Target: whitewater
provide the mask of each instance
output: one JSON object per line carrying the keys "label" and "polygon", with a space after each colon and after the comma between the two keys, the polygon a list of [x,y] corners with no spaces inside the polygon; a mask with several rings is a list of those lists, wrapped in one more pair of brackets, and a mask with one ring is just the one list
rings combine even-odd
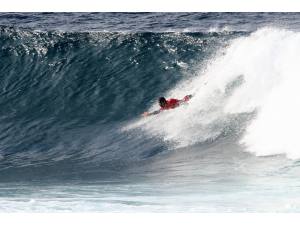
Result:
{"label": "whitewater", "polygon": [[[300,13],[0,13],[0,212],[243,212],[300,212],[299,172],[300,145],[297,138],[300,108],[297,98],[299,91]],[[149,117],[141,117],[143,112],[158,110],[157,99],[161,96],[180,99],[188,94],[194,95],[187,104]]]}
{"label": "whitewater", "polygon": [[[281,29],[271,28],[263,28],[248,36],[235,39],[210,60],[204,71],[199,71],[197,76],[184,81],[165,94],[169,97],[176,96],[181,97],[190,92],[194,95],[189,105],[150,119],[150,123],[143,121],[140,126],[154,135],[162,136],[165,141],[177,142],[177,147],[183,147],[197,143],[218,138],[234,121],[229,121],[232,115],[255,112],[255,118],[247,124],[244,134],[239,143],[246,146],[246,151],[252,152],[259,156],[269,155],[284,154],[289,158],[296,159],[300,157],[299,144],[296,137],[299,124],[299,105],[296,99],[299,80],[298,74],[299,70],[298,60],[300,51],[299,33]],[[150,110],[157,108],[156,102]]]}

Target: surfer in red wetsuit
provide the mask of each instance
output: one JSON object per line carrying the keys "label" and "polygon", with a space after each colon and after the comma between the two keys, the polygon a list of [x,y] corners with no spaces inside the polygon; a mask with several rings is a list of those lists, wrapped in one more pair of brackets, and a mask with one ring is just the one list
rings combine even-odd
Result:
{"label": "surfer in red wetsuit", "polygon": [[163,97],[160,97],[158,100],[158,102],[161,108],[160,109],[149,113],[150,112],[146,112],[141,115],[145,116],[148,116],[157,114],[164,110],[174,109],[175,108],[181,105],[181,104],[186,102],[189,101],[192,96],[193,95],[187,95],[187,96],[180,100],[172,98],[167,100]]}

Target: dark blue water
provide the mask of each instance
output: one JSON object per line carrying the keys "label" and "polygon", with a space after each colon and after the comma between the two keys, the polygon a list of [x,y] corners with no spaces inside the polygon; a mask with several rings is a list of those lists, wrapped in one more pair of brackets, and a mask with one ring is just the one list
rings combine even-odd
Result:
{"label": "dark blue water", "polygon": [[[197,77],[210,61],[237,38],[246,37],[258,30],[267,27],[274,27],[296,31],[300,29],[300,13],[0,13],[0,172],[2,211],[23,211],[25,206],[31,211],[123,211],[141,210],[150,211],[164,210],[169,212],[190,210],[195,211],[274,211],[270,201],[248,204],[248,195],[239,195],[245,202],[239,203],[230,197],[238,185],[246,193],[256,194],[263,197],[266,192],[259,192],[260,187],[272,189],[276,185],[265,186],[264,178],[254,178],[262,171],[247,166],[255,164],[266,172],[284,162],[288,165],[292,163],[282,156],[271,161],[243,152],[237,140],[243,133],[247,123],[256,113],[252,111],[245,115],[231,116],[230,122],[214,121],[209,128],[209,132],[216,128],[223,127],[217,135],[200,138],[191,144],[177,147],[178,143],[170,143],[165,134],[152,135],[140,129],[123,129],[141,119],[140,115],[154,105],[157,98],[176,88],[185,81]],[[275,204],[282,205],[283,200],[289,202],[287,208],[282,208],[277,211],[298,210],[298,201],[293,205],[283,195]],[[228,86],[228,93],[240,84],[237,80]],[[231,168],[240,168],[243,172],[233,172]],[[218,195],[225,199],[220,204]],[[64,202],[65,197],[72,200],[68,203]],[[205,200],[207,204],[197,204]],[[284,177],[278,177],[275,183]],[[202,195],[197,195],[200,189]]]}
{"label": "dark blue water", "polygon": [[252,31],[258,28],[271,25],[282,26],[287,26],[291,28],[299,29],[299,13],[208,13],[134,13],[49,13],[0,13],[0,21],[1,25],[17,27],[25,27],[40,30],[57,30],[70,32],[71,31],[92,31],[125,32],[172,32],[176,31],[180,32],[184,31],[205,32],[213,28],[220,28],[229,27],[233,30]]}

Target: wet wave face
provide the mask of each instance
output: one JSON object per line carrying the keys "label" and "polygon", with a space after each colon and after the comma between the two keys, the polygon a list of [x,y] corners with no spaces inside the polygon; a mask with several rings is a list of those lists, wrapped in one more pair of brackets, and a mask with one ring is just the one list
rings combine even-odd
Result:
{"label": "wet wave face", "polygon": [[[218,48],[227,42],[225,41],[235,37],[240,33],[230,32],[225,34],[215,33],[131,33],[75,32],[34,31],[29,29],[18,29],[3,26],[0,33],[1,93],[0,101],[1,107],[1,175],[5,177],[12,171],[13,176],[28,171],[28,175],[40,174],[42,170],[63,174],[70,170],[76,174],[87,173],[89,166],[94,172],[96,167],[101,167],[100,171],[113,170],[157,153],[164,150],[165,142],[153,141],[153,137],[134,132],[126,132],[122,131],[124,124],[139,118],[141,113],[147,109],[157,97],[183,80],[198,76],[198,67],[214,54]],[[18,170],[17,174],[14,169]]]}
{"label": "wet wave face", "polygon": [[[0,13],[0,203],[2,211],[68,211],[85,211],[208,212],[299,212],[299,143],[297,139],[300,108],[297,100],[299,79],[300,26],[298,13],[71,13]],[[142,118],[141,113],[159,109],[157,99],[162,96],[181,99],[188,94],[194,95],[189,102],[175,109],[163,111],[157,115]]]}
{"label": "wet wave face", "polygon": [[[1,176],[12,179],[25,175],[39,177],[49,172],[48,177],[67,176],[71,173],[80,178],[92,176],[101,177],[112,172],[118,172],[132,164],[152,157],[167,150],[197,146],[201,147],[228,138],[235,138],[234,142],[243,146],[243,150],[259,155],[285,154],[289,158],[296,158],[300,156],[294,132],[297,126],[297,103],[293,99],[297,94],[297,52],[299,33],[275,28],[264,28],[252,33],[244,32],[149,33],[73,32],[35,31],[28,29],[17,29],[4,26],[1,30],[0,40],[1,46],[1,125]],[[170,97],[181,98],[187,94],[193,94],[191,101],[182,107],[147,118],[140,117],[141,113],[147,110],[151,111],[158,108],[156,100],[161,94]]]}
{"label": "wet wave face", "polygon": [[[1,76],[0,115],[0,175],[2,179],[17,180],[28,176],[33,179],[50,178],[82,178],[98,179],[120,176],[120,172],[151,159],[155,156],[175,149],[205,149],[212,144],[230,142],[239,146],[241,151],[250,152],[260,156],[283,154],[288,158],[297,159],[300,155],[295,131],[298,125],[297,84],[299,33],[284,28],[266,27],[255,30],[220,27],[217,22],[232,18],[231,14],[176,14],[165,15],[155,14],[155,16],[172,16],[177,19],[190,17],[190,21],[209,20],[214,16],[217,26],[210,26],[204,31],[185,32],[137,32],[83,31],[78,27],[78,31],[36,30],[36,26],[45,27],[31,16],[15,14],[1,14],[2,23],[21,21],[29,19],[34,21],[29,28],[1,25],[0,34],[0,72]],[[158,109],[157,98],[161,96],[180,98],[190,93],[194,97],[184,106],[147,118],[141,118],[141,113]],[[62,14],[59,18],[71,16],[70,28],[81,15]],[[124,15],[126,17],[140,16],[149,18],[145,23],[149,24],[154,18],[152,14]],[[265,24],[274,15],[259,14]],[[57,22],[51,14],[44,15],[53,26]],[[241,28],[251,20],[253,14],[245,14],[248,21]],[[233,14],[237,18],[236,25],[243,16],[239,14]],[[111,18],[111,14],[100,14]],[[285,13],[285,17],[294,16]],[[42,13],[34,16],[41,17]]]}

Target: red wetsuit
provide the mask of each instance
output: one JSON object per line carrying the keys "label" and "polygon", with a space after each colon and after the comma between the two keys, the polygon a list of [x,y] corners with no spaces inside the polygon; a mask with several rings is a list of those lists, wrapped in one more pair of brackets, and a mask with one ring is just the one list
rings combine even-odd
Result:
{"label": "red wetsuit", "polygon": [[168,99],[167,102],[166,106],[160,108],[162,109],[159,110],[165,110],[172,109],[178,106],[179,106],[179,102],[181,102],[177,99]]}
{"label": "red wetsuit", "polygon": [[174,99],[168,99],[167,102],[166,106],[160,108],[160,110],[166,110],[175,108],[179,106],[181,102],[187,102],[190,98],[190,96],[186,95],[188,96],[185,96],[182,100]]}

